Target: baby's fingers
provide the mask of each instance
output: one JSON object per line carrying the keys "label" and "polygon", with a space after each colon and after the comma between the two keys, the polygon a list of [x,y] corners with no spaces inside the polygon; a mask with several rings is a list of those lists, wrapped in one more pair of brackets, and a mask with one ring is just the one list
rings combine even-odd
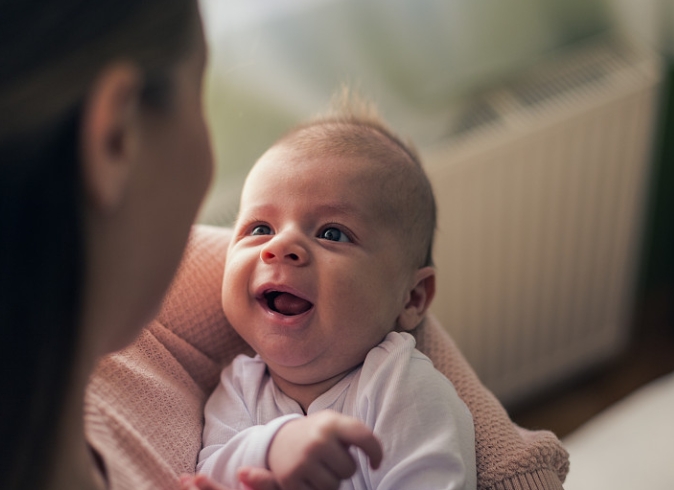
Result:
{"label": "baby's fingers", "polygon": [[228,488],[219,484],[204,475],[180,475],[180,486],[181,490],[229,490]]}
{"label": "baby's fingers", "polygon": [[249,467],[243,467],[238,470],[237,474],[239,481],[252,490],[280,490],[272,473],[268,470],[263,468]]}
{"label": "baby's fingers", "polygon": [[341,479],[346,479],[351,477],[357,470],[357,464],[349,450],[349,444],[342,441],[338,435],[330,444],[324,448],[320,457],[323,464],[327,468],[336,476]]}
{"label": "baby's fingers", "polygon": [[377,469],[381,463],[383,457],[381,444],[377,438],[367,426],[357,420],[348,418],[344,418],[339,421],[337,436],[340,441],[347,446],[353,445],[361,449],[368,456],[371,468]]}
{"label": "baby's fingers", "polygon": [[180,489],[183,490],[198,490],[198,487],[195,486],[193,480],[193,475],[192,475],[182,474],[179,479]]}

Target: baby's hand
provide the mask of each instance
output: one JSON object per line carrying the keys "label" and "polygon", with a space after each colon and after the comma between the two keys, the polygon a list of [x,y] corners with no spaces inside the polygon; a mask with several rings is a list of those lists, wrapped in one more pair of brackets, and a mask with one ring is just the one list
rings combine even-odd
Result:
{"label": "baby's hand", "polygon": [[204,475],[190,475],[184,474],[179,477],[180,490],[229,490],[229,489],[212,480]]}
{"label": "baby's hand", "polygon": [[324,410],[302,418],[293,420],[283,425],[274,438],[268,453],[268,465],[280,487],[285,490],[322,489],[337,489],[341,481],[353,475],[357,469],[355,461],[348,449],[352,445],[361,448],[369,458],[371,467],[375,469],[379,467],[382,457],[381,445],[370,429],[358,420],[330,410]]}
{"label": "baby's hand", "polygon": [[[239,479],[249,490],[280,490],[276,483],[274,478],[270,471],[262,468],[243,468],[239,470]],[[230,490],[230,489],[214,481],[208,477],[200,474],[194,475],[182,474],[179,480],[180,486],[180,490]]]}

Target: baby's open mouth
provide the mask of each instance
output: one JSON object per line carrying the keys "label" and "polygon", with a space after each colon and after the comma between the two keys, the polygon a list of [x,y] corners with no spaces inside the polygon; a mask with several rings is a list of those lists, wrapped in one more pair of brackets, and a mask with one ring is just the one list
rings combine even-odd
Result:
{"label": "baby's open mouth", "polygon": [[301,314],[307,311],[313,307],[312,303],[304,299],[290,293],[271,290],[265,292],[263,296],[267,303],[267,305],[271,310],[286,316],[293,316]]}

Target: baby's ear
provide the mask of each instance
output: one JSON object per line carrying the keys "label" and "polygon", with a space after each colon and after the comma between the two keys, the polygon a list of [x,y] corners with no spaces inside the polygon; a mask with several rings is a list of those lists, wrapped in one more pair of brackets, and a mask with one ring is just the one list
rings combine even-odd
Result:
{"label": "baby's ear", "polygon": [[397,331],[410,331],[417,327],[423,319],[435,295],[435,270],[431,267],[423,267],[415,272],[411,289],[408,291],[404,308],[398,317],[397,326]]}

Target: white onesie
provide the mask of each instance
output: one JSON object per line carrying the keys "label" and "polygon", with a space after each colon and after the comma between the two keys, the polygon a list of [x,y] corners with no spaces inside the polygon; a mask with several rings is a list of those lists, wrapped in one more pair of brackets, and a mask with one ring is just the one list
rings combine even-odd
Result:
{"label": "white onesie", "polygon": [[[350,373],[310,405],[307,414],[328,408],[356,418],[370,427],[382,443],[384,455],[380,469],[372,470],[365,455],[359,450],[354,450],[359,469],[350,480],[342,482],[340,489],[411,489],[474,489],[476,485],[474,430],[471,414],[459,397],[450,381],[434,368],[430,359],[415,349],[415,341],[411,334],[392,332],[377,346],[370,351],[361,367]],[[270,378],[264,363],[258,356],[251,358],[241,354],[222,372],[220,382],[205,406],[205,424],[202,449],[199,456],[198,470],[233,488],[242,488],[235,477],[237,469],[244,466],[265,467],[268,448],[277,430],[286,422],[304,415],[300,405],[281,391]]]}

